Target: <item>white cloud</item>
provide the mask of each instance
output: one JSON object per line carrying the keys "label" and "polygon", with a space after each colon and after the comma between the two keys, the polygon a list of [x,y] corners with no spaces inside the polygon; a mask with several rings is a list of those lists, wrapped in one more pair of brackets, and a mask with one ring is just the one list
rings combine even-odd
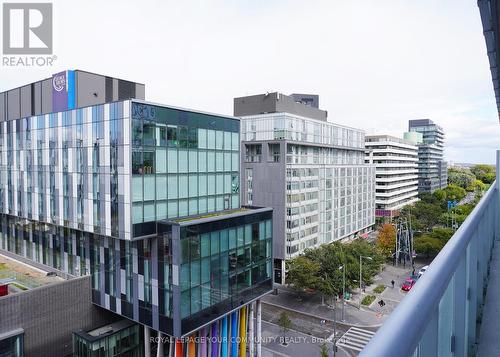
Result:
{"label": "white cloud", "polygon": [[11,88],[67,68],[76,68],[135,80],[146,84],[146,96],[150,100],[227,114],[232,113],[232,97],[275,90],[285,93],[308,92],[319,94],[321,107],[328,110],[331,121],[362,128],[370,132],[384,132],[400,136],[407,128],[407,120],[415,118],[430,118],[444,127],[448,138],[447,157],[453,161],[492,162],[492,149],[500,146],[499,126],[477,3],[469,0],[423,0],[410,2],[403,0],[354,1],[346,0],[300,1],[296,0],[242,1],[139,1],[55,0],[54,4],[56,28],[55,49],[59,59],[55,68],[14,70],[2,68],[0,90]]}

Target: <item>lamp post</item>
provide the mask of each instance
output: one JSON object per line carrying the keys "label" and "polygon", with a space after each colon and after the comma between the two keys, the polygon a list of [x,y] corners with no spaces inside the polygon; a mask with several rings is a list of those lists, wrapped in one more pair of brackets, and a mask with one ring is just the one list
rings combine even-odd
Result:
{"label": "lamp post", "polygon": [[371,260],[374,260],[371,257],[363,256],[360,255],[360,294],[359,305],[359,309],[361,308],[361,304],[362,290],[362,260],[363,258]]}
{"label": "lamp post", "polygon": [[334,300],[333,315],[333,357],[337,356],[336,355],[336,303],[337,297],[338,296],[334,295]]}
{"label": "lamp post", "polygon": [[342,311],[342,316],[341,320],[344,321],[345,317],[345,280],[345,265],[343,265],[339,267],[339,270],[342,270],[343,276],[343,286]]}

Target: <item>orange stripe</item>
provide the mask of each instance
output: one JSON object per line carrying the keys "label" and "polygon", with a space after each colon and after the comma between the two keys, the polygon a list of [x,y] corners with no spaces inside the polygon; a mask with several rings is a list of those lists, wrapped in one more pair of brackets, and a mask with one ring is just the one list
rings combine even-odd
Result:
{"label": "orange stripe", "polygon": [[188,349],[188,356],[191,357],[196,357],[196,353],[195,342],[195,335],[192,335],[189,340]]}
{"label": "orange stripe", "polygon": [[180,340],[176,340],[175,352],[175,356],[178,357],[183,357],[183,346]]}

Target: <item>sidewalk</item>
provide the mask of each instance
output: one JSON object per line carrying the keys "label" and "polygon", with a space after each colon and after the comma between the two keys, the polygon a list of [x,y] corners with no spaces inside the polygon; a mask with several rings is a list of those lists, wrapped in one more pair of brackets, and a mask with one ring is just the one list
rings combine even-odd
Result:
{"label": "sidewalk", "polygon": [[[351,295],[351,299],[346,302],[344,314],[344,321],[342,321],[342,301],[337,301],[337,307],[336,320],[340,323],[353,326],[362,327],[379,327],[391,312],[395,309],[406,293],[401,290],[401,284],[404,279],[411,274],[411,268],[395,267],[391,265],[385,265],[385,267],[374,279],[372,285],[368,286],[362,296],[373,295],[377,297],[370,306],[362,306],[359,310],[359,288],[354,290]],[[265,303],[312,316],[329,321],[333,321],[333,309],[329,306],[325,305],[321,305],[321,294],[303,293],[300,299],[297,293],[294,289],[284,286],[280,286],[278,295],[268,294],[261,300]],[[383,285],[387,287],[381,294],[377,294],[372,291],[379,285]],[[381,307],[377,304],[381,299],[385,301],[385,306]],[[331,304],[331,299],[325,297],[325,304]],[[391,286],[391,280],[396,281],[393,289]],[[416,265],[416,272],[421,267]]]}
{"label": "sidewalk", "polygon": [[[328,321],[333,321],[333,309],[329,306],[325,305],[321,306],[321,298],[319,294],[311,294],[303,295],[303,298],[299,300],[296,292],[291,289],[286,287],[281,287],[278,295],[268,294],[262,299],[263,303],[281,307],[296,312],[313,316]],[[341,321],[342,315],[342,302],[338,300],[336,318],[337,322],[360,327],[376,327],[380,326],[387,316],[363,307],[359,310],[357,306],[353,306],[349,303],[346,303],[344,321]],[[325,302],[330,304],[330,301]]]}

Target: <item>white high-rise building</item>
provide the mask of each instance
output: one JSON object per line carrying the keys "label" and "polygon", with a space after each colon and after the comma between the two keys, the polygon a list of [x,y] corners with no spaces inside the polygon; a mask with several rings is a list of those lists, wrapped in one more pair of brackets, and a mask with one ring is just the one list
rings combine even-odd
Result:
{"label": "white high-rise building", "polygon": [[387,135],[374,135],[365,137],[366,159],[366,163],[373,164],[376,168],[376,197],[375,201],[376,209],[375,213],[377,217],[393,217],[398,215],[401,208],[407,205],[418,201],[418,147],[410,142],[399,138]]}
{"label": "white high-rise building", "polygon": [[242,201],[248,205],[260,205],[265,203],[274,208],[273,225],[274,282],[283,283],[284,260],[300,255],[305,249],[317,247],[322,244],[363,234],[370,230],[375,222],[375,167],[364,163],[364,131],[338,125],[327,121],[327,112],[277,92],[234,99],[234,114],[241,118],[242,161]]}

